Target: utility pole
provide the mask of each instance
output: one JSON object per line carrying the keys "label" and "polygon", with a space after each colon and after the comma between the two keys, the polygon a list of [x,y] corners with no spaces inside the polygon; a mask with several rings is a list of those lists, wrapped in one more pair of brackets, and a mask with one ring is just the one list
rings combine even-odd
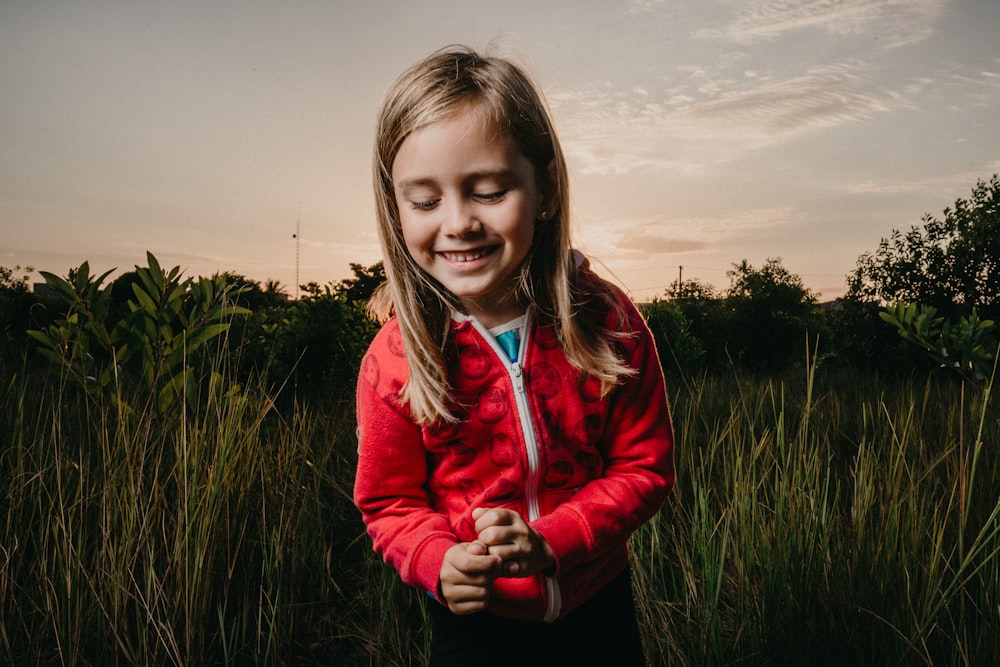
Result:
{"label": "utility pole", "polygon": [[301,207],[301,202],[299,202],[296,223],[296,231],[293,237],[296,241],[295,254],[295,299],[298,300],[299,296],[299,289],[300,279],[299,275],[300,265],[300,229]]}

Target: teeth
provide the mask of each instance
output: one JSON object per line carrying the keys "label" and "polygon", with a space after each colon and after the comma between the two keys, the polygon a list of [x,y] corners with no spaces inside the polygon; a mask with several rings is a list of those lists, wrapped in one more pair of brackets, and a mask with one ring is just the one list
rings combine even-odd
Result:
{"label": "teeth", "polygon": [[444,252],[440,253],[445,259],[451,262],[464,262],[473,261],[487,255],[487,250],[479,250],[472,252]]}

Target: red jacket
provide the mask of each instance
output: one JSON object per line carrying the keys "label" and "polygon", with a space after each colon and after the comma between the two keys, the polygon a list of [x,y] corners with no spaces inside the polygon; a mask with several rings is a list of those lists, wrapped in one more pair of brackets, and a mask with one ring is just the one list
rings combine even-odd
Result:
{"label": "red jacket", "polygon": [[418,427],[397,395],[409,376],[397,320],[386,322],[364,358],[357,391],[359,459],[354,496],[377,551],[398,570],[403,580],[437,595],[439,576],[445,552],[458,542],[471,542],[477,537],[471,513],[476,507],[508,507],[520,513],[552,547],[556,565],[550,576],[496,579],[489,610],[500,615],[528,620],[553,620],[582,604],[622,571],[627,563],[627,540],[631,533],[659,510],[673,484],[673,436],[662,372],[651,335],[633,304],[619,292],[627,321],[617,329],[631,334],[615,345],[637,372],[601,400],[598,381],[586,379],[566,360],[552,330],[529,321],[519,356],[521,363],[511,364],[480,322],[460,315],[453,319],[446,349],[456,405],[463,406],[459,423]]}

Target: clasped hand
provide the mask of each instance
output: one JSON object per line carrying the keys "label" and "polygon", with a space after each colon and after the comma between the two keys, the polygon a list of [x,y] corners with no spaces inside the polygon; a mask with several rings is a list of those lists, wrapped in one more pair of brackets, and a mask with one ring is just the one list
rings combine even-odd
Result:
{"label": "clasped hand", "polygon": [[475,541],[457,544],[446,552],[440,575],[441,594],[453,613],[461,615],[482,611],[488,605],[492,592],[493,581],[499,577],[527,577],[552,567],[555,562],[550,546],[516,511],[499,508],[477,508],[472,514],[478,536]]}

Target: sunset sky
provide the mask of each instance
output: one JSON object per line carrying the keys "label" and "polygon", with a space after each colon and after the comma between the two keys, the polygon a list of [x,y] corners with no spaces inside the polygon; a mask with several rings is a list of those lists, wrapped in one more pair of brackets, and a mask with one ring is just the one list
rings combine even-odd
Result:
{"label": "sunset sky", "polygon": [[299,281],[325,283],[349,276],[349,263],[371,264],[379,259],[369,178],[374,115],[383,92],[401,70],[442,45],[461,43],[511,54],[538,79],[551,105],[571,169],[576,243],[639,301],[661,295],[679,273],[725,289],[727,269],[744,258],[756,266],[775,256],[825,300],[839,296],[858,257],[895,229],[907,229],[969,194],[976,183],[1000,171],[1000,4],[995,0],[699,0],[442,2],[429,0],[348,2],[3,0],[0,9],[0,266],[28,265],[63,275],[86,259],[96,271],[145,265],[145,251],[195,277],[227,269],[261,281],[276,279],[294,294],[297,249]]}

